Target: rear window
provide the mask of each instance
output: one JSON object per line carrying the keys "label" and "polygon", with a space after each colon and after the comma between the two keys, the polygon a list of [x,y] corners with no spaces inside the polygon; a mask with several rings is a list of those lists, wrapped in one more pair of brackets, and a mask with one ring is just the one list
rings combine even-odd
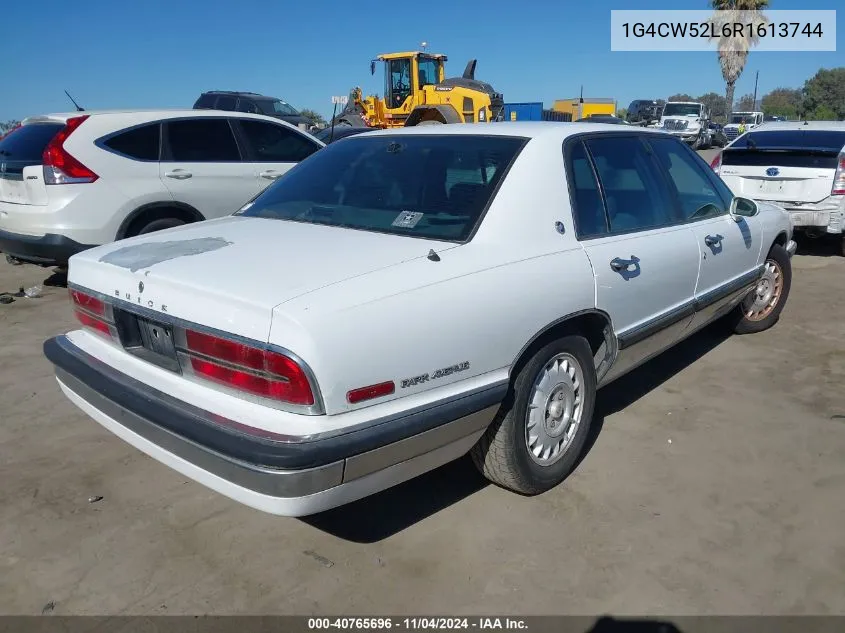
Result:
{"label": "rear window", "polygon": [[845,145],[845,132],[813,130],[788,130],[762,131],[750,132],[741,137],[732,145],[724,150],[722,157],[723,166],[761,166],[800,167],[819,169],[836,169],[838,155]]}
{"label": "rear window", "polygon": [[59,123],[33,123],[18,128],[0,141],[0,158],[4,161],[23,161],[35,163],[40,163],[44,149],[49,142],[65,126]]}
{"label": "rear window", "polygon": [[197,101],[194,106],[195,109],[213,109],[215,99],[214,95],[202,95]]}
{"label": "rear window", "polygon": [[262,194],[240,214],[247,216],[279,219],[439,240],[462,241],[469,237],[491,199],[498,184],[526,141],[512,137],[401,135],[379,136],[362,135],[326,147],[290,171]]}
{"label": "rear window", "polygon": [[801,130],[792,130],[752,131],[741,137],[733,144],[730,148],[747,148],[751,147],[762,150],[775,149],[814,149],[839,152],[845,147],[845,131]]}

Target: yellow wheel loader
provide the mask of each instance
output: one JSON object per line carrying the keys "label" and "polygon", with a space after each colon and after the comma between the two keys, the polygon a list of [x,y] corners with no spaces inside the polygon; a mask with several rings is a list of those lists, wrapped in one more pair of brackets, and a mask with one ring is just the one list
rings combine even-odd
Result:
{"label": "yellow wheel loader", "polygon": [[494,90],[491,85],[475,79],[476,60],[469,61],[462,77],[445,78],[446,55],[415,51],[380,55],[370,63],[371,74],[375,74],[377,62],[384,62],[385,78],[384,99],[374,95],[364,97],[359,86],[352,90],[345,108],[333,120],[334,126],[386,128],[421,125],[457,123],[488,122],[502,120],[504,104],[502,95]]}

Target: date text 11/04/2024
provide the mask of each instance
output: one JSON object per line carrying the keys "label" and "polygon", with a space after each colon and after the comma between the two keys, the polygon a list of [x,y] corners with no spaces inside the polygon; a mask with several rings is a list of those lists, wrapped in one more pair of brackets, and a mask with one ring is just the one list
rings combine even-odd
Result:
{"label": "date text 11/04/2024", "polygon": [[822,23],[815,24],[795,22],[769,23],[743,23],[693,22],[629,23],[622,24],[624,31],[624,37],[650,38],[702,38],[706,39],[756,37],[761,38],[795,38],[800,36],[821,38],[823,34]]}
{"label": "date text 11/04/2024", "polygon": [[458,618],[440,617],[407,617],[401,618],[379,617],[368,618],[354,617],[352,618],[309,618],[307,624],[308,630],[325,630],[334,629],[357,630],[447,630],[451,629],[464,630],[478,629],[483,630],[526,630],[527,626],[524,620],[518,618],[500,617]]}

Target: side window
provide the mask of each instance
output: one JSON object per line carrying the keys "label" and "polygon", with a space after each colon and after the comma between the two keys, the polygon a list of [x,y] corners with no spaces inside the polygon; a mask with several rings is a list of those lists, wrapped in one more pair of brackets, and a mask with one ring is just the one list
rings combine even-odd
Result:
{"label": "side window", "polygon": [[715,217],[727,213],[730,199],[725,200],[715,186],[715,181],[697,162],[689,150],[677,139],[657,137],[649,141],[660,163],[666,170],[677,192],[683,221],[697,220]]}
{"label": "side window", "polygon": [[222,110],[231,111],[235,110],[236,100],[235,96],[219,96],[218,101],[217,99],[216,109]]}
{"label": "side window", "polygon": [[304,136],[283,126],[266,122],[244,119],[240,119],[239,123],[247,140],[253,151],[254,160],[260,162],[298,162],[306,158],[321,147]]}
{"label": "side window", "polygon": [[240,161],[240,156],[235,139],[227,119],[199,118],[195,119],[170,121],[166,123],[170,160],[181,162],[223,162]]}
{"label": "side window", "polygon": [[248,100],[242,98],[238,100],[237,111],[241,112],[250,113],[259,113],[258,109],[254,103]]}
{"label": "side window", "polygon": [[605,201],[611,233],[626,232],[656,228],[676,222],[672,197],[660,168],[639,136],[593,138],[586,141],[587,148],[592,155],[605,196]]}
{"label": "side window", "polygon": [[135,128],[115,135],[103,142],[105,146],[114,151],[134,159],[152,161],[159,161],[160,139],[160,126],[156,123]]}
{"label": "side window", "polygon": [[606,215],[604,206],[593,169],[583,144],[579,141],[574,146],[569,155],[570,187],[570,199],[572,204],[577,233],[579,238],[586,238],[606,234],[608,230]]}

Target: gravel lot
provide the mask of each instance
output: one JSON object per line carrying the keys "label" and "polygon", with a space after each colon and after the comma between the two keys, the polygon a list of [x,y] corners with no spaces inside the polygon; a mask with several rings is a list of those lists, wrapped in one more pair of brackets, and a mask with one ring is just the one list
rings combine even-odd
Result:
{"label": "gravel lot", "polygon": [[[716,328],[708,329],[599,393],[599,429],[583,462],[567,483],[540,497],[522,498],[486,484],[464,459],[370,499],[306,520],[276,518],[255,512],[190,482],[120,441],[76,409],[61,394],[40,348],[44,339],[74,326],[63,288],[45,287],[45,296],[0,306],[3,352],[0,397],[0,614],[23,614],[342,613],[687,614],[845,614],[845,327],[845,259],[819,249],[795,256],[792,294],[779,325],[764,334],[727,338]],[[0,258],[0,293],[42,282],[50,271],[31,266],[10,266]]]}

